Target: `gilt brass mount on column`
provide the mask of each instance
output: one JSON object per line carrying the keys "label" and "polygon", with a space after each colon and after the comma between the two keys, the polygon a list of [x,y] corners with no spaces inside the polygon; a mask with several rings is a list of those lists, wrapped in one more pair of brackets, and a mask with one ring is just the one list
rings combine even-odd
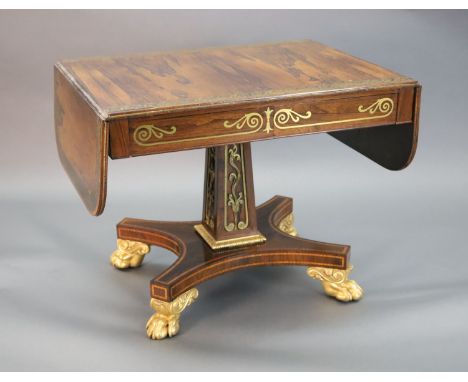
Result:
{"label": "gilt brass mount on column", "polygon": [[194,226],[195,229],[212,249],[217,249],[264,242],[266,238],[257,230],[257,222],[254,192],[250,143],[243,143],[207,148],[206,155],[203,215],[201,223]]}

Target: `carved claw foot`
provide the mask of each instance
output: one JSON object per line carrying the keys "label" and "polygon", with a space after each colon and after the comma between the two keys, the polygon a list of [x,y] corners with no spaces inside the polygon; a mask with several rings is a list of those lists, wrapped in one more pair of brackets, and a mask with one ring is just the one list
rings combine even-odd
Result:
{"label": "carved claw foot", "polygon": [[348,269],[344,270],[330,268],[314,267],[309,267],[307,271],[309,276],[322,282],[323,287],[326,294],[344,302],[361,299],[364,290],[353,280],[349,280],[348,276],[353,267],[349,265]]}
{"label": "carved claw foot", "polygon": [[152,308],[156,311],[147,322],[146,328],[148,337],[152,339],[156,339],[160,340],[166,338],[167,336],[171,337],[176,335],[179,331],[180,327],[179,321],[182,311],[194,301],[198,296],[198,290],[194,288],[182,294],[171,302],[165,302],[152,298],[150,304]]}
{"label": "carved claw foot", "polygon": [[150,248],[147,244],[135,241],[125,240],[121,239],[117,239],[117,245],[118,249],[113,252],[110,258],[110,261],[112,265],[119,269],[132,268],[139,267],[143,260],[145,255],[149,252]]}
{"label": "carved claw foot", "polygon": [[294,218],[293,213],[291,213],[281,220],[278,226],[278,229],[285,233],[290,235],[293,236],[297,236],[297,231],[294,225]]}

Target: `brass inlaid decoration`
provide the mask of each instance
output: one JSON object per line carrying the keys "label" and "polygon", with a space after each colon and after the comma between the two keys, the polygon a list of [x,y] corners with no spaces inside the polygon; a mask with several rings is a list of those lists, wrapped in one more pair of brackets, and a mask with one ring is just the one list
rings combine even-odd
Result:
{"label": "brass inlaid decoration", "polygon": [[[291,122],[297,123],[301,120],[305,120],[310,119],[312,115],[311,111],[307,111],[304,115],[299,114],[291,109],[279,109],[274,115],[273,119],[274,127],[278,129],[286,129],[299,127],[296,125],[288,126],[287,124]],[[306,126],[308,125],[303,125]]]}
{"label": "brass inlaid decoration", "polygon": [[[248,218],[247,197],[245,177],[244,160],[243,145],[241,144],[225,145],[225,169],[224,180],[225,184],[224,209],[224,227],[226,231],[231,232],[235,230],[245,230],[248,226]],[[230,222],[228,219],[228,210],[230,209],[232,213],[232,218]],[[244,215],[244,219],[242,221],[242,215]],[[240,190],[239,187],[239,183],[241,182]]]}
{"label": "brass inlaid decoration", "polygon": [[158,340],[166,338],[167,336],[171,337],[177,334],[180,329],[180,324],[179,322],[182,311],[194,301],[198,296],[198,290],[194,288],[182,294],[172,301],[168,302],[163,301],[152,298],[150,302],[151,307],[157,312],[151,316],[146,325],[147,335],[152,339],[158,339]]}
{"label": "brass inlaid decoration", "polygon": [[392,98],[385,97],[377,100],[368,106],[363,105],[359,105],[356,112],[365,116],[331,121],[313,122],[311,121],[313,114],[310,110],[302,114],[290,108],[285,108],[275,111],[269,107],[262,112],[252,112],[244,114],[241,118],[233,121],[229,120],[224,120],[223,127],[234,132],[219,134],[208,136],[169,140],[163,139],[167,136],[176,134],[177,129],[174,125],[166,129],[159,128],[153,125],[140,125],[134,132],[133,136],[135,143],[141,146],[153,146],[162,144],[199,141],[209,138],[222,138],[246,135],[261,132],[269,134],[275,130],[286,130],[313,127],[352,122],[364,121],[384,118],[392,114],[394,107],[394,102]]}
{"label": "brass inlaid decoration", "polygon": [[117,268],[121,269],[130,268],[134,268],[140,266],[145,256],[150,250],[149,246],[147,244],[135,241],[119,239],[117,239],[117,245],[118,249],[113,252],[110,258],[111,264]]}
{"label": "brass inlaid decoration", "polygon": [[347,269],[343,270],[331,268],[315,267],[310,267],[306,270],[309,276],[322,282],[322,285],[326,294],[344,302],[361,299],[364,290],[358,285],[356,281],[347,279],[352,268],[350,265]]}
{"label": "brass inlaid decoration", "polygon": [[[369,106],[359,105],[357,111],[360,113],[365,113],[369,116],[363,117],[346,119],[340,120],[310,123],[309,121],[313,115],[311,111],[301,114],[289,108],[285,108],[274,111],[268,107],[264,112],[266,119],[265,127],[263,129],[264,121],[260,113],[249,113],[234,122],[225,121],[223,127],[230,128],[234,127],[239,130],[245,127],[249,128],[249,133],[255,133],[261,130],[268,134],[276,129],[283,130],[318,126],[358,121],[377,119],[384,118],[390,115],[393,111],[394,103],[391,98],[381,98]],[[270,125],[272,120],[273,127]]]}
{"label": "brass inlaid decoration", "polygon": [[297,231],[294,225],[294,218],[293,213],[290,213],[280,221],[280,222],[277,228],[283,232],[292,236],[297,236]]}
{"label": "brass inlaid decoration", "polygon": [[171,128],[166,129],[160,128],[153,125],[140,125],[134,132],[133,136],[136,143],[141,146],[151,146],[157,143],[155,143],[150,141],[151,138],[154,138],[158,140],[162,139],[166,135],[174,135],[178,129],[174,126],[169,127]]}
{"label": "brass inlaid decoration", "polygon": [[389,98],[383,98],[378,100],[374,103],[368,107],[366,108],[362,105],[359,106],[358,111],[361,113],[365,113],[367,112],[372,115],[376,113],[377,112],[383,113],[387,115],[392,112],[393,108],[393,100]]}
{"label": "brass inlaid decoration", "polygon": [[206,176],[206,183],[205,202],[204,221],[209,227],[214,228],[215,202],[215,148],[211,147],[206,150],[207,159]]}
{"label": "brass inlaid decoration", "polygon": [[238,131],[246,126],[249,128],[254,130],[254,132],[258,131],[263,125],[263,118],[261,114],[256,112],[251,112],[253,113],[248,113],[238,120],[231,123],[228,121],[224,121],[224,127],[229,128],[235,127]]}

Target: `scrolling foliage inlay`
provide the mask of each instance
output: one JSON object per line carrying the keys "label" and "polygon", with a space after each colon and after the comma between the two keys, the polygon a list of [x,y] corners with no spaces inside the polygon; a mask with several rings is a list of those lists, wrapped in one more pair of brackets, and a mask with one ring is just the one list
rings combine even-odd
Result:
{"label": "scrolling foliage inlay", "polygon": [[[224,227],[226,231],[231,232],[235,230],[245,230],[248,226],[248,222],[247,197],[245,179],[244,157],[243,146],[242,144],[225,145],[225,174],[224,178],[225,184],[224,210],[225,208],[224,219]],[[230,209],[231,213],[227,213]]]}
{"label": "scrolling foliage inlay", "polygon": [[217,134],[207,137],[205,136],[170,140],[165,138],[168,136],[176,135],[177,128],[173,126],[166,128],[160,128],[153,125],[142,125],[136,128],[133,135],[135,143],[141,146],[153,146],[168,143],[189,142],[211,138],[222,138],[253,134],[261,131],[267,134],[269,134],[275,130],[285,130],[329,125],[340,123],[371,120],[384,118],[390,115],[394,109],[394,102],[392,98],[385,97],[377,100],[369,106],[359,105],[356,112],[364,116],[338,120],[315,122],[312,121],[313,114],[310,110],[302,114],[290,108],[283,108],[275,111],[269,107],[262,112],[250,112],[245,114],[240,118],[233,121],[229,120],[225,120],[223,124],[224,128],[230,132],[221,134]]}
{"label": "scrolling foliage inlay", "polygon": [[369,106],[359,105],[357,111],[368,115],[364,117],[353,118],[340,120],[319,122],[310,122],[313,115],[310,110],[303,114],[301,114],[289,108],[285,108],[275,111],[268,107],[264,112],[266,121],[264,125],[264,119],[260,113],[249,113],[234,122],[224,121],[224,127],[229,128],[235,127],[237,130],[241,130],[245,127],[250,128],[249,133],[255,133],[261,130],[268,134],[276,129],[283,130],[325,125],[348,122],[368,120],[384,118],[390,115],[393,111],[394,103],[391,98],[381,98]]}
{"label": "scrolling foliage inlay", "polygon": [[135,129],[133,136],[136,143],[141,146],[151,146],[155,144],[149,141],[153,138],[158,140],[162,139],[166,135],[173,135],[176,133],[177,129],[174,125],[169,128],[165,129],[157,127],[153,125],[142,125]]}

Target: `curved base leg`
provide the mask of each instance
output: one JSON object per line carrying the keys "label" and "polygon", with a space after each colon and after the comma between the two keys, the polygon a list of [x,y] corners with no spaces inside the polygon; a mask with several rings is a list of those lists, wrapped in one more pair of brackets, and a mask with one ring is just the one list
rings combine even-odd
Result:
{"label": "curved base leg", "polygon": [[342,270],[330,268],[316,267],[310,267],[306,270],[309,276],[322,282],[322,285],[326,294],[337,299],[338,300],[344,302],[354,301],[360,300],[363,294],[363,290],[357,283],[357,282],[348,278],[349,274],[353,266],[349,266],[346,270]]}
{"label": "curved base leg", "polygon": [[194,288],[177,297],[176,299],[170,302],[162,301],[152,298],[150,302],[151,307],[157,312],[151,316],[146,325],[147,334],[149,338],[160,340],[169,337],[175,336],[180,331],[180,324],[179,322],[182,311],[194,301],[198,296],[198,290]]}
{"label": "curved base leg", "polygon": [[114,251],[111,256],[110,259],[111,264],[118,269],[135,268],[140,266],[145,256],[150,250],[149,246],[145,243],[134,241],[129,240],[117,239],[117,250]]}

